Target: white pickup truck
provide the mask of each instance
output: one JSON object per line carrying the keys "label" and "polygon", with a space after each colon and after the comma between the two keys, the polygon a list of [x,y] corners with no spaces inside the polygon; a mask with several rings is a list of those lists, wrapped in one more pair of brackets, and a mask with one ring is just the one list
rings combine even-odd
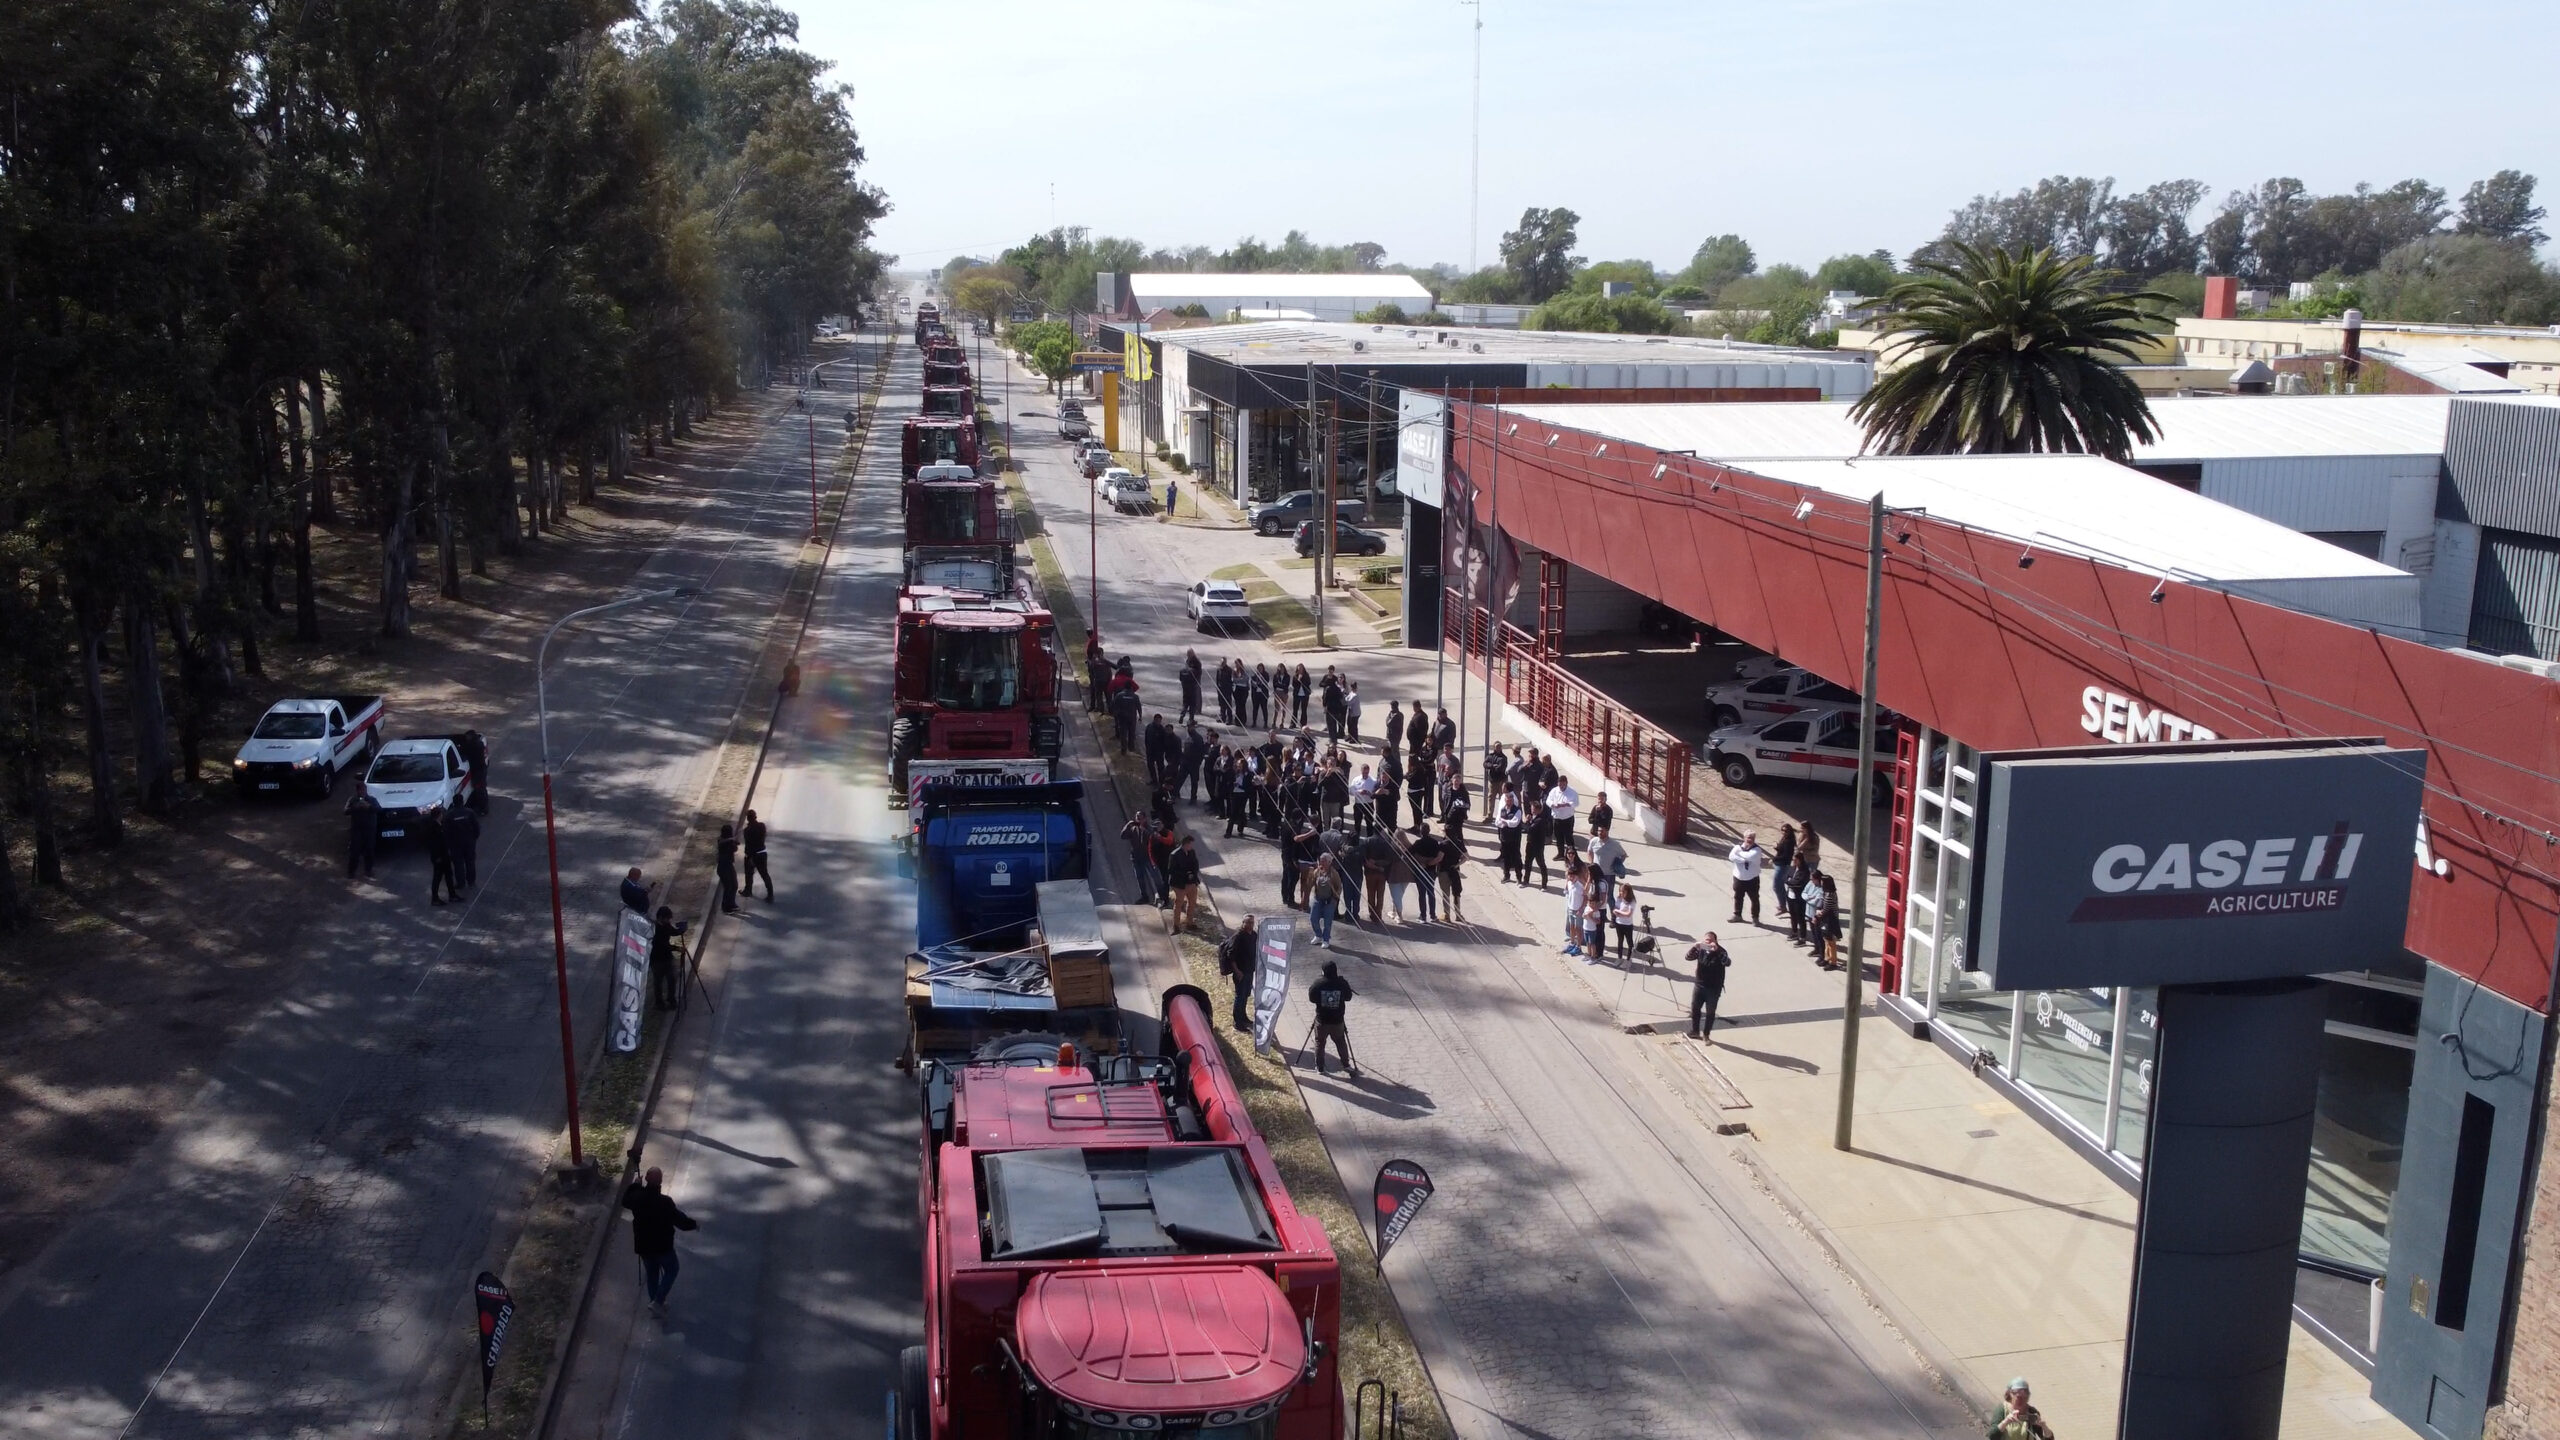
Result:
{"label": "white pickup truck", "polygon": [[427,812],[437,807],[451,809],[475,798],[483,778],[473,774],[463,755],[460,736],[405,737],[382,746],[364,780],[366,792],[379,805],[378,836],[389,839],[407,836]]}
{"label": "white pickup truck", "polygon": [[234,761],[234,786],[246,797],[291,790],[324,795],[333,791],[340,773],[362,768],[380,744],[386,712],[381,695],[287,698],[272,705],[254,726]]}

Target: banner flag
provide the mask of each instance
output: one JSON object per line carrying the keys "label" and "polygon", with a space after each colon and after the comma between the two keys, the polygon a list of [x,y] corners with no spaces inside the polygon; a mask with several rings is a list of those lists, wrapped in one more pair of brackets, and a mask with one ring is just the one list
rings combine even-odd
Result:
{"label": "banner flag", "polygon": [[1381,1267],[1388,1251],[1433,1194],[1433,1186],[1427,1172],[1415,1162],[1399,1159],[1387,1162],[1378,1172],[1373,1193],[1378,1228],[1376,1258]]}

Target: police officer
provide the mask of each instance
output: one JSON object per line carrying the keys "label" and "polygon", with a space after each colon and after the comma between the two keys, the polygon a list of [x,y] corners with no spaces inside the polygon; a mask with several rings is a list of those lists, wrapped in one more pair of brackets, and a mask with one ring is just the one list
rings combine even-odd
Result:
{"label": "police officer", "polygon": [[480,833],[479,818],[468,808],[456,808],[448,813],[443,821],[444,837],[450,854],[454,878],[462,888],[477,888],[476,848]]}
{"label": "police officer", "polygon": [[475,729],[466,731],[458,746],[471,776],[472,792],[468,803],[471,809],[485,814],[488,808],[488,752],[485,739]]}
{"label": "police officer", "polygon": [[1355,991],[1339,974],[1337,962],[1327,960],[1323,966],[1323,977],[1311,986],[1308,993],[1315,1010],[1314,1037],[1319,1074],[1325,1074],[1325,1047],[1329,1040],[1339,1053],[1349,1074],[1356,1078],[1359,1072],[1348,1042],[1346,1023],[1347,1003]]}
{"label": "police officer", "polygon": [[360,787],[345,807],[349,822],[347,871],[349,878],[354,878],[360,865],[366,878],[372,878],[374,857],[379,837],[380,804]]}
{"label": "police officer", "polygon": [[1253,915],[1246,915],[1224,943],[1219,952],[1219,972],[1231,979],[1233,994],[1231,1017],[1237,1031],[1251,1032],[1252,1026],[1248,1010],[1258,958],[1257,920]]}
{"label": "police officer", "polygon": [[1694,966],[1689,1032],[1691,1038],[1709,1041],[1731,959],[1714,932],[1708,932],[1691,947],[1685,956]]}
{"label": "police officer", "polygon": [[739,843],[734,827],[724,823],[721,827],[715,849],[715,872],[722,914],[738,914],[737,895],[737,860]]}
{"label": "police officer", "polygon": [[444,826],[445,808],[440,805],[429,808],[418,826],[431,864],[431,903],[441,905],[449,898],[456,900],[461,899],[461,890],[455,876],[450,846]]}

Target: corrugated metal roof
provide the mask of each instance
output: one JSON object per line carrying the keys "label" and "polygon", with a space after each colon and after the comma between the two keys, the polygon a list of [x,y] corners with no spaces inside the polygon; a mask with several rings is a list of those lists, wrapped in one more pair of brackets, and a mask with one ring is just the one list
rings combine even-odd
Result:
{"label": "corrugated metal roof", "polygon": [[2525,386],[2480,368],[2471,362],[2432,351],[2406,352],[2376,347],[2365,352],[2403,372],[2417,377],[2449,393],[2469,395],[2488,395],[2524,392]]}
{"label": "corrugated metal roof", "polygon": [[1409,275],[1386,273],[1321,274],[1284,272],[1222,273],[1165,272],[1129,274],[1129,293],[1148,304],[1173,303],[1196,297],[1235,297],[1274,300],[1301,298],[1419,300],[1426,309],[1432,300],[1430,291]]}
{"label": "corrugated metal roof", "polygon": [[[2137,464],[2240,458],[2442,454],[2450,396],[2157,397],[2150,404],[2161,438],[2136,449]],[[1848,415],[1848,403],[1773,403],[1524,407],[1518,412],[1558,426],[1568,426],[1663,449],[1690,450],[1711,458],[1832,458],[1861,454],[1864,432]]]}
{"label": "corrugated metal roof", "polygon": [[1378,363],[1437,360],[1458,363],[1597,365],[1808,364],[1867,369],[1865,358],[1824,350],[1742,345],[1680,337],[1516,330],[1449,326],[1399,326],[1341,322],[1273,322],[1220,325],[1148,337],[1236,363],[1335,364],[1366,357]]}
{"label": "corrugated metal roof", "polygon": [[2406,573],[2093,456],[2019,455],[1753,461],[1732,468],[1861,502],[1881,490],[1889,507],[1925,509],[1932,517],[2049,550],[2082,554],[2147,574],[2235,588],[2257,580],[2350,579],[2407,583],[2414,603],[2416,581]]}

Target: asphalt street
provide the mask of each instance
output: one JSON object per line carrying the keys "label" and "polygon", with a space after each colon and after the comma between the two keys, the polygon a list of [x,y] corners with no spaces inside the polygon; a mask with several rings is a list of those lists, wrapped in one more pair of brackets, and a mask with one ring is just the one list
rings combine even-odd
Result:
{"label": "asphalt street", "polygon": [[[1908,1349],[1809,1241],[1786,1225],[1713,1133],[1652,1078],[1637,1040],[1623,1034],[1548,940],[1560,911],[1554,892],[1502,891],[1478,854],[1465,927],[1344,926],[1335,937],[1344,972],[1360,990],[1352,1025],[1365,1072],[1359,1081],[1301,1074],[1308,1100],[1348,1191],[1362,1195],[1379,1163],[1398,1156],[1423,1162],[1439,1185],[1431,1212],[1398,1243],[1389,1275],[1461,1435],[1489,1440],[1658,1436],[1942,1436],[1974,1428],[1932,1389]],[[1090,521],[1089,490],[1055,440],[1036,440],[1024,405],[1015,413],[1029,488],[1079,594],[1099,580],[1099,621],[1112,655],[1130,654],[1151,702],[1170,711],[1175,667],[1186,649],[1256,662],[1281,658],[1259,641],[1200,637],[1182,609],[1183,588],[1211,571],[1287,542],[1102,513]],[[1224,915],[1279,913],[1277,852],[1261,839],[1227,841],[1198,824],[1209,884]],[[1431,661],[1408,651],[1291,654],[1315,670],[1337,663],[1360,681],[1372,727],[1389,702],[1432,695]],[[1282,1035],[1293,1043],[1305,1021],[1284,1015]]]}
{"label": "asphalt street", "polygon": [[[313,906],[333,916],[299,990],[256,1020],[122,1183],[0,1290],[0,1429],[19,1437],[417,1434],[431,1423],[468,1355],[470,1280],[510,1233],[558,1133],[563,1109],[530,664],[501,724],[483,723],[495,753],[495,802],[480,847],[482,885],[461,905],[432,911],[391,856],[383,884],[344,884],[329,856],[272,858],[306,877]],[[747,439],[690,444],[660,496],[694,491],[692,515],[635,577],[636,587],[698,586],[694,600],[619,615],[553,646],[549,686],[575,1013],[585,1041],[602,1025],[615,884],[624,866],[672,853],[695,809],[807,527],[807,439],[784,399],[759,401]],[[399,731],[442,728],[393,697]]]}

